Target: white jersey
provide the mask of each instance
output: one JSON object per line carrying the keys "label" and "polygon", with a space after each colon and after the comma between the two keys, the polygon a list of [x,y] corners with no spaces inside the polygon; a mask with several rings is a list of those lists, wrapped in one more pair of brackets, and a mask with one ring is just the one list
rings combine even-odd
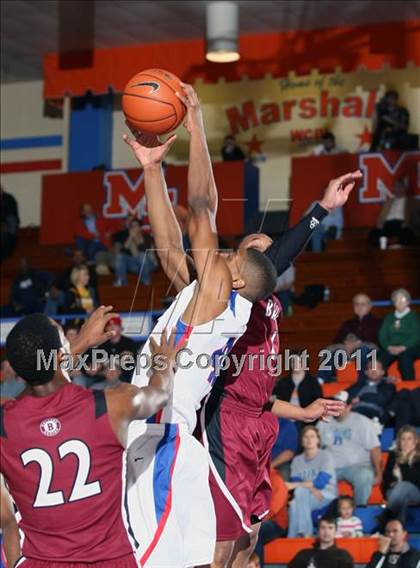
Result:
{"label": "white jersey", "polygon": [[[169,334],[176,327],[176,343],[187,338],[187,345],[179,356],[178,365],[174,380],[174,384],[172,397],[167,406],[159,413],[147,422],[162,423],[186,424],[190,434],[194,431],[196,424],[196,412],[200,407],[201,401],[210,391],[216,378],[213,365],[214,357],[220,354],[229,352],[233,345],[246,330],[252,307],[252,302],[239,295],[236,291],[232,291],[227,308],[216,318],[207,323],[194,326],[188,326],[182,321],[182,317],[192,297],[198,283],[196,280],[177,294],[174,301],[159,319],[151,334],[159,342],[162,331],[166,329]],[[132,383],[140,387],[148,385],[151,372],[149,368],[140,368],[133,376]],[[145,359],[144,355],[150,356],[149,339],[143,347],[140,360]]]}

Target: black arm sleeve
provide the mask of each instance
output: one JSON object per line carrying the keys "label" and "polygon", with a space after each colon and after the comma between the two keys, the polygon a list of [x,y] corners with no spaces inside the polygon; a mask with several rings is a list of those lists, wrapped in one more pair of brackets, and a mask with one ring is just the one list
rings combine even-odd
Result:
{"label": "black arm sleeve", "polygon": [[302,251],[311,237],[313,231],[328,214],[327,210],[317,203],[311,211],[305,216],[293,227],[289,229],[281,236],[273,242],[271,246],[267,249],[265,253],[273,263],[279,276],[283,273]]}

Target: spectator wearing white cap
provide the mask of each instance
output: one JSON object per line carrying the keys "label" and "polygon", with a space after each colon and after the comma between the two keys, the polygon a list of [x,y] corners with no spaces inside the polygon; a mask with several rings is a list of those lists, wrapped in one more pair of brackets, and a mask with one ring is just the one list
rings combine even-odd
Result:
{"label": "spectator wearing white cap", "polygon": [[329,423],[319,422],[318,427],[321,437],[322,447],[329,450],[333,458],[336,471],[337,480],[345,480],[353,486],[356,506],[362,506],[367,504],[373,485],[380,484],[382,480],[381,457],[380,441],[376,432],[374,423],[368,418],[362,415],[352,412],[352,406],[347,391],[340,391],[334,398],[347,403],[345,409],[339,417],[331,419]]}

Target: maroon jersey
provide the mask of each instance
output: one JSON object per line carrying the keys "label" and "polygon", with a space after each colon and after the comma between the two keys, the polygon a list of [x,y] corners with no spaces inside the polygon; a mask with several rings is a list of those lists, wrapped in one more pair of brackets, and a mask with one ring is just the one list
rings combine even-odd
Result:
{"label": "maroon jersey", "polygon": [[23,555],[28,558],[53,561],[63,561],[93,562],[116,559],[133,552],[124,523],[121,509],[123,492],[122,479],[123,448],[111,428],[108,417],[104,391],[93,392],[69,383],[51,395],[43,397],[24,396],[3,406],[0,416],[1,469],[22,518],[20,526],[24,534]]}
{"label": "maroon jersey", "polygon": [[[278,325],[277,321],[282,311],[280,301],[273,295],[266,299],[253,304],[246,331],[234,345],[229,355],[232,361],[232,356],[236,356],[239,362],[245,355],[245,364],[237,377],[236,367],[232,362],[229,369],[221,374],[215,386],[217,391],[223,390],[222,401],[230,401],[255,408],[262,409],[269,400],[277,377],[275,371],[270,373],[270,368],[267,364],[267,357],[272,354],[278,355],[279,351]],[[260,357],[265,361],[261,366]]]}

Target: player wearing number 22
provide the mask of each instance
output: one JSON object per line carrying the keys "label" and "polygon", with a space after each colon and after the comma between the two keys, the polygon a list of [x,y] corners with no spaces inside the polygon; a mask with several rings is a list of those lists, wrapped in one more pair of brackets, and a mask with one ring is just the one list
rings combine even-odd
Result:
{"label": "player wearing number 22", "polygon": [[[43,350],[46,362],[53,351],[63,354],[65,350],[61,331],[43,314],[33,314],[22,319],[13,329],[7,339],[7,355],[13,367],[27,383],[27,388],[18,399],[6,402],[0,413],[1,470],[21,516],[20,528],[24,535],[21,559],[9,559],[18,568],[46,568],[59,565],[63,568],[70,566],[112,568],[133,568],[138,566],[133,553],[135,548],[124,514],[123,457],[127,426],[131,420],[149,417],[165,406],[172,391],[173,367],[152,373],[153,380],[145,390],[126,384],[106,392],[92,392],[69,382],[61,369],[37,369],[36,350]],[[174,342],[162,335],[162,346],[151,341],[152,352],[163,354],[173,362],[175,355]]]}

